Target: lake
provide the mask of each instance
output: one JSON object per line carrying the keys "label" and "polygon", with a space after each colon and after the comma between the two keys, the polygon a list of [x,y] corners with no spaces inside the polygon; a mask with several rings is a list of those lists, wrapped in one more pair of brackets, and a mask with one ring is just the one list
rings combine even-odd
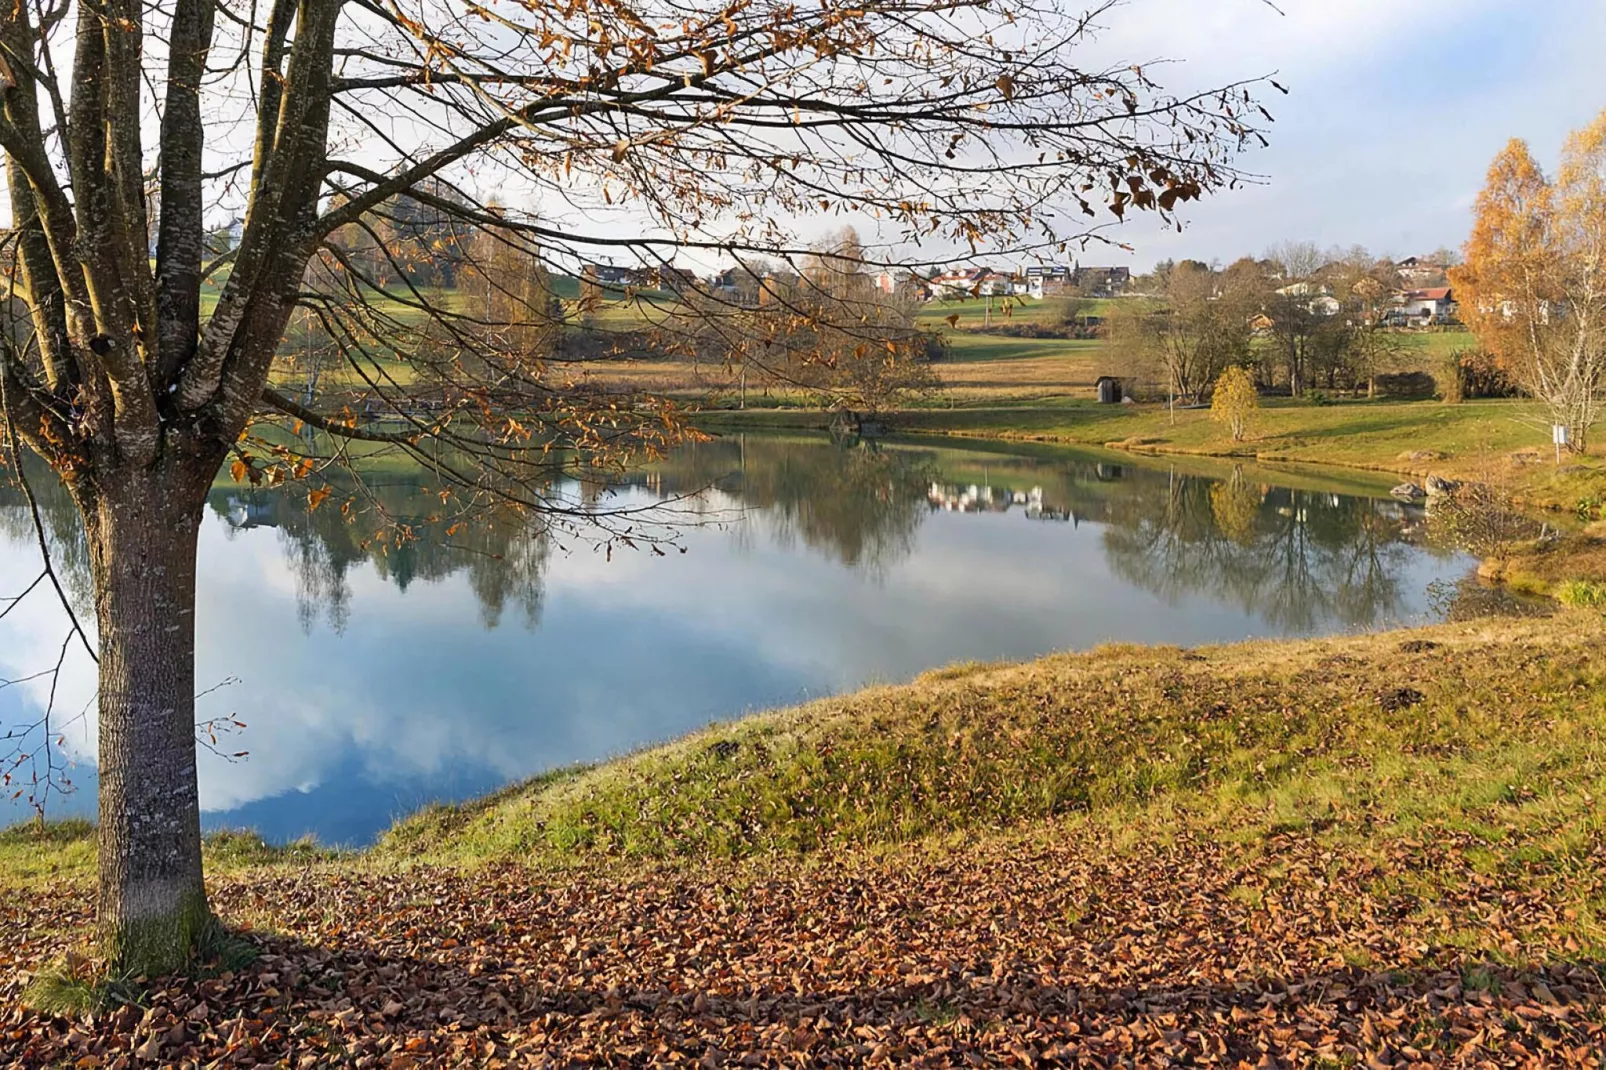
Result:
{"label": "lake", "polygon": [[[563,764],[601,760],[745,713],[911,676],[955,661],[1013,659],[1116,641],[1191,645],[1268,636],[1314,635],[1435,619],[1446,587],[1469,573],[1469,558],[1432,545],[1422,510],[1396,502],[1366,477],[1131,459],[1039,447],[924,440],[841,445],[823,437],[734,435],[695,445],[621,481],[606,501],[616,506],[672,500],[682,521],[664,550],[603,548],[513,521],[449,530],[421,471],[376,474],[374,505],[413,524],[414,540],[370,539],[371,528],[328,507],[309,513],[304,490],[215,489],[201,534],[198,618],[198,718],[244,722],[201,755],[200,792],[207,827],[252,827],[276,842],[310,834],[327,843],[365,845],[397,817],[432,801],[463,799]],[[92,667],[80,651],[68,651],[52,724],[76,792],[47,798],[50,816],[94,813]],[[60,608],[38,593],[0,624],[0,677],[16,679],[55,665],[66,632]],[[37,574],[37,553],[19,496],[0,489],[0,595],[18,594]],[[59,489],[40,488],[79,606],[89,605],[69,506]],[[0,734],[36,720],[48,699],[48,679],[0,688]],[[19,799],[0,806],[0,825],[32,813]]]}

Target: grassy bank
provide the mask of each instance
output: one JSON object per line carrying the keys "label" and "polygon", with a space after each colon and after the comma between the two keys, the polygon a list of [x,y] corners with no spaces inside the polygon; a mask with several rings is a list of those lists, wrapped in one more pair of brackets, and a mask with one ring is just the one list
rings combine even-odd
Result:
{"label": "grassy bank", "polygon": [[1518,545],[1510,552],[1484,561],[1478,570],[1483,579],[1504,585],[1516,591],[1554,598],[1566,605],[1591,607],[1606,606],[1606,524],[1597,521],[1583,530],[1552,539]]}
{"label": "grassy bank", "polygon": [[[1156,804],[1206,817],[1239,810],[1298,824],[1341,805],[1364,805],[1391,822],[1430,812],[1448,817],[1521,795],[1550,807],[1606,788],[1606,616],[1590,610],[1563,611],[1547,619],[1498,619],[1318,640],[1260,641],[1191,650],[1120,645],[1006,665],[967,664],[927,673],[909,684],[872,689],[718,725],[674,743],[593,767],[559,770],[468,804],[433,807],[401,821],[369,852],[336,854],[305,843],[271,848],[247,832],[216,834],[206,844],[214,872],[325,862],[599,864],[611,859],[706,862],[866,848],[1017,828],[1069,814],[1131,815]],[[37,887],[92,875],[93,826],[70,822],[0,832],[0,887]]]}
{"label": "grassy bank", "polygon": [[383,856],[461,860],[513,857],[555,862],[590,857],[718,859],[883,845],[956,832],[1003,829],[1071,812],[1114,813],[1163,801],[1207,814],[1222,808],[1273,812],[1278,821],[1307,822],[1339,805],[1365,805],[1394,822],[1427,812],[1449,817],[1509,798],[1516,784],[1554,804],[1606,789],[1606,652],[1601,614],[1580,612],[1552,620],[1492,622],[1317,641],[1252,643],[1190,652],[1122,646],[1012,666],[964,666],[929,674],[906,686],[876,689],[719,727],[684,741],[590,770],[558,774],[467,806],[435,808],[397,825],[378,848]]}
{"label": "grassy bank", "polygon": [[[96,828],[91,822],[77,819],[39,823],[27,822],[0,830],[0,888],[19,890],[45,890],[62,885],[83,885],[93,879],[96,865]],[[248,831],[222,831],[206,835],[203,848],[208,873],[216,874],[237,872],[281,865],[300,865],[339,860],[348,856],[305,840],[281,846],[266,843],[259,835]]]}

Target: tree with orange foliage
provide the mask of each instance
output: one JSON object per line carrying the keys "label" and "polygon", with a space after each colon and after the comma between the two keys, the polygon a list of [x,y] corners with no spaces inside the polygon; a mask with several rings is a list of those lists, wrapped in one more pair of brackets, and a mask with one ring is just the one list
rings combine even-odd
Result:
{"label": "tree with orange foliage", "polygon": [[1600,410],[1601,388],[1606,379],[1606,115],[1604,111],[1593,123],[1571,135],[1564,146],[1560,170],[1554,182],[1545,175],[1522,140],[1513,140],[1495,159],[1477,203],[1475,227],[1465,247],[1465,263],[1451,272],[1463,317],[1485,346],[1530,394],[1542,402],[1553,425],[1566,427],[1571,451],[1583,452]]}

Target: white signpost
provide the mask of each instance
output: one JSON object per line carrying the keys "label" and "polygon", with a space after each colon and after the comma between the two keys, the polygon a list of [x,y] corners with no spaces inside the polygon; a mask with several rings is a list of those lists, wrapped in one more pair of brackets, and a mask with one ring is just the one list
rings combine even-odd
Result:
{"label": "white signpost", "polygon": [[1565,425],[1553,425],[1552,429],[1556,455],[1556,464],[1560,466],[1562,448],[1569,444],[1569,428]]}

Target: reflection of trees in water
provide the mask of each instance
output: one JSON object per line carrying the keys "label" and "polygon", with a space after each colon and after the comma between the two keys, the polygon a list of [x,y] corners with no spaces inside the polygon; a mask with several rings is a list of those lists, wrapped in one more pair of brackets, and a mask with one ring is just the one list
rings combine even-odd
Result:
{"label": "reflection of trees in water", "polygon": [[[93,621],[93,590],[88,545],[75,504],[55,473],[28,455],[24,459],[28,483],[33,492],[50,548],[52,562],[75,609],[88,624]],[[34,547],[37,538],[32,517],[23,490],[9,469],[0,463],[0,534],[11,544]],[[18,592],[0,592],[1,596]]]}
{"label": "reflection of trees in water", "polygon": [[[212,509],[228,522],[231,538],[241,529],[275,527],[287,564],[296,580],[298,618],[306,631],[321,619],[337,632],[344,629],[351,611],[350,572],[354,566],[369,560],[379,576],[405,590],[415,581],[436,581],[465,572],[487,628],[498,625],[510,608],[518,610],[529,627],[539,622],[550,545],[545,528],[528,517],[505,512],[460,523],[429,512],[440,500],[426,488],[422,470],[385,480],[367,479],[362,495],[370,507],[353,517],[332,506],[309,510],[304,487],[215,490],[211,496]],[[28,473],[59,575],[84,619],[93,620],[88,547],[75,505],[57,478],[43,466],[30,464]],[[0,468],[0,535],[8,544],[29,548],[36,542],[32,519],[20,486]],[[388,518],[384,535],[374,535],[378,515]],[[397,530],[409,531],[410,538],[396,538]]]}
{"label": "reflection of trees in water", "polygon": [[[298,613],[306,630],[321,618],[338,632],[350,616],[350,570],[359,562],[370,561],[379,577],[405,591],[413,583],[465,573],[486,627],[497,626],[509,609],[518,609],[529,627],[539,622],[550,543],[546,530],[526,516],[504,514],[458,523],[429,513],[434,501],[421,474],[365,481],[363,494],[371,512],[390,518],[385,538],[371,535],[373,524],[349,518],[333,507],[308,510],[303,488],[214,492],[212,506],[236,528],[275,526],[297,583]],[[926,512],[925,493],[933,470],[920,456],[868,447],[732,438],[697,444],[621,481],[664,497],[691,494],[710,485],[763,514],[782,545],[798,540],[851,566],[873,570],[887,567],[912,551],[915,534]],[[683,514],[692,520],[709,517],[705,503],[692,502]],[[406,530],[410,538],[394,538],[396,529]]]}
{"label": "reflection of trees in water", "polygon": [[1228,478],[1212,484],[1210,488],[1211,513],[1217,527],[1226,538],[1239,545],[1250,545],[1254,540],[1263,498],[1261,491],[1243,475],[1242,469],[1238,466]]}
{"label": "reflection of trees in water", "polygon": [[[1352,627],[1397,617],[1405,601],[1400,579],[1413,548],[1404,540],[1411,524],[1396,503],[1266,486],[1248,479],[1240,467],[1222,481],[1136,469],[1111,472],[1087,461],[988,456],[983,464],[1001,489],[1040,492],[1045,513],[1094,518],[1106,524],[1105,549],[1116,574],[1171,601],[1198,593],[1239,605],[1285,630],[1312,630],[1328,620]],[[880,568],[911,551],[918,526],[928,514],[926,495],[934,478],[943,478],[934,452],[901,448],[844,448],[823,443],[747,437],[724,439],[687,449],[654,469],[660,493],[683,492],[712,484],[773,518],[783,537],[794,537],[851,565]]]}
{"label": "reflection of trees in water", "polygon": [[1557,604],[1547,597],[1516,594],[1505,586],[1488,584],[1473,573],[1456,580],[1439,580],[1429,584],[1427,592],[1430,602],[1444,619],[1452,623],[1494,617],[1514,617],[1521,618],[1547,616],[1555,614]]}
{"label": "reflection of trees in water", "polygon": [[280,529],[279,540],[284,551],[287,563],[296,579],[297,608],[298,619],[304,632],[310,632],[319,619],[321,609],[330,627],[338,633],[343,632],[349,619],[351,591],[346,579],[346,570],[350,563],[337,558],[328,543],[318,538],[292,534],[288,529]]}
{"label": "reflection of trees in water", "polygon": [[927,513],[926,492],[935,470],[928,459],[915,451],[881,449],[871,444],[844,444],[737,436],[689,447],[653,467],[660,493],[686,493],[714,485],[749,508],[764,513],[780,546],[800,542],[849,566],[874,571],[882,571],[912,552],[917,531]]}
{"label": "reflection of trees in water", "polygon": [[549,547],[547,533],[537,520],[507,512],[460,521],[428,512],[439,501],[425,488],[421,471],[417,475],[365,482],[364,494],[372,513],[388,520],[378,535],[370,518],[352,518],[333,506],[309,510],[303,488],[213,492],[212,505],[236,529],[264,526],[276,527],[286,560],[296,578],[299,619],[306,630],[322,617],[336,632],[344,629],[350,615],[350,570],[368,560],[379,577],[405,591],[416,581],[434,582],[464,572],[479,604],[481,620],[488,628],[499,624],[509,606],[520,609],[527,626],[539,621]]}
{"label": "reflection of trees in water", "polygon": [[1125,579],[1172,601],[1189,594],[1203,594],[1233,603],[1283,629],[1308,631],[1329,620],[1348,626],[1370,625],[1398,615],[1404,603],[1400,577],[1412,549],[1403,539],[1409,522],[1393,503],[1252,484],[1238,471],[1224,481],[1174,476],[1162,485],[1110,498],[1105,547],[1113,569]]}
{"label": "reflection of trees in water", "polygon": [[[839,445],[818,440],[732,436],[690,446],[622,481],[663,498],[712,487],[759,514],[780,543],[798,541],[851,567],[883,570],[912,552],[918,527],[929,514],[928,491],[945,474],[966,483],[980,477],[1016,491],[1040,490],[1045,511],[1102,521],[1107,558],[1115,574],[1170,601],[1194,593],[1225,600],[1288,630],[1312,630],[1330,620],[1349,626],[1374,624],[1399,614],[1404,600],[1400,580],[1411,548],[1404,539],[1411,524],[1397,504],[1265,486],[1239,472],[1219,481],[1130,468],[1115,473],[1076,459],[960,455],[950,463],[936,449]],[[304,487],[214,491],[212,507],[235,528],[275,527],[296,582],[300,619],[307,630],[321,619],[339,631],[350,617],[352,567],[367,560],[381,578],[405,591],[412,583],[465,574],[486,626],[496,626],[513,609],[531,626],[539,622],[550,543],[548,532],[525,516],[506,514],[458,522],[436,514],[440,503],[422,471],[401,471],[366,479],[362,495],[368,506],[354,519],[331,505],[309,511]],[[87,550],[72,503],[59,483],[42,471],[32,480],[63,576],[83,606],[89,605]],[[0,478],[0,532],[22,545],[32,541],[32,526],[20,492]],[[721,517],[717,498],[687,503],[689,514]],[[389,518],[385,536],[375,535],[377,515]]]}

